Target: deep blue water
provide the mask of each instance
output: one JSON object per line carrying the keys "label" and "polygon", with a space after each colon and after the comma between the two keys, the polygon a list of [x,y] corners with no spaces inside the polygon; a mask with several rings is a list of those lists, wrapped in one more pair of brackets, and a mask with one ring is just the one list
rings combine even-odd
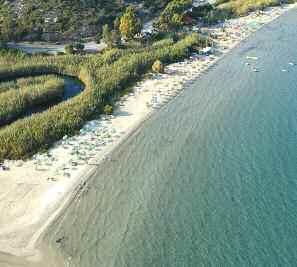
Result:
{"label": "deep blue water", "polygon": [[[237,266],[296,266],[297,260],[297,66],[290,66],[289,62],[297,62],[297,11],[294,10],[259,31],[222,60],[210,71],[188,88],[176,99],[148,121],[112,155],[113,161],[104,163],[90,181],[87,188],[70,206],[51,228],[46,237],[45,247],[49,244],[48,261],[64,258],[65,265],[84,267],[107,266],[123,267],[154,266],[158,267]],[[245,66],[246,56],[256,56],[260,59],[252,63],[261,71],[257,73],[251,72],[251,66]],[[57,245],[56,240],[62,237],[64,241]],[[52,266],[60,266],[56,261]]]}

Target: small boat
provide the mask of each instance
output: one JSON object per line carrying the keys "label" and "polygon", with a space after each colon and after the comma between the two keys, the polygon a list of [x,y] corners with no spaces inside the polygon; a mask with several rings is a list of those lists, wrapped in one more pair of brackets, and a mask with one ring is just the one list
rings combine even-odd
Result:
{"label": "small boat", "polygon": [[294,66],[295,66],[295,63],[291,62],[289,62],[289,65]]}
{"label": "small boat", "polygon": [[247,56],[246,59],[257,60],[258,60],[258,57],[251,56]]}
{"label": "small boat", "polygon": [[246,62],[245,65],[249,66],[251,64],[248,62]]}
{"label": "small boat", "polygon": [[287,70],[285,69],[280,70],[283,72],[287,72]]}
{"label": "small boat", "polygon": [[253,68],[252,71],[254,72],[258,72],[260,71],[256,68]]}

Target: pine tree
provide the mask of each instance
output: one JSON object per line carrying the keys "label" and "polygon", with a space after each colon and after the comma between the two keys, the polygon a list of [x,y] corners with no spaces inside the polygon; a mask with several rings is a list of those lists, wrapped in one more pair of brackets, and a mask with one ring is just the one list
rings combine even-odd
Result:
{"label": "pine tree", "polygon": [[123,38],[127,40],[130,40],[134,38],[136,34],[140,33],[141,29],[141,23],[139,19],[137,17],[135,11],[133,7],[129,6],[126,10],[123,16],[121,17],[120,22],[120,27],[119,25],[120,32]]}

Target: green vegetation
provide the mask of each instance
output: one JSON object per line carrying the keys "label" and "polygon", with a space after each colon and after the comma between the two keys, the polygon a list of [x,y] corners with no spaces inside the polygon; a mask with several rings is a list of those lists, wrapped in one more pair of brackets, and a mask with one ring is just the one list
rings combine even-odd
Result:
{"label": "green vegetation", "polygon": [[240,16],[245,15],[251,11],[260,10],[268,6],[275,6],[280,4],[280,0],[252,0],[254,1],[248,0],[220,0],[217,4],[217,8],[219,8],[224,13],[236,16]]}
{"label": "green vegetation", "polygon": [[74,53],[74,48],[72,44],[67,44],[69,45],[66,45],[64,49],[66,54],[71,55],[75,54]]}
{"label": "green vegetation", "polygon": [[164,67],[163,63],[159,60],[156,60],[153,65],[152,68],[153,72],[160,73],[164,73]]}
{"label": "green vegetation", "polygon": [[104,42],[108,47],[109,48],[115,48],[119,46],[121,42],[121,38],[119,33],[118,30],[113,30],[111,31],[108,24],[107,24],[103,26],[102,31],[102,38]]}
{"label": "green vegetation", "polygon": [[[0,0],[0,39],[11,40],[65,40],[77,40],[80,38],[94,36],[101,33],[102,26],[106,24],[110,26],[117,17],[121,16],[128,4],[126,1],[118,0],[86,0],[82,1],[72,0],[49,0],[45,1],[33,0]],[[155,12],[161,10],[170,0],[136,0],[132,3],[139,10],[143,10],[143,3],[149,17],[155,14]]]}
{"label": "green vegetation", "polygon": [[[114,21],[118,18],[123,17],[124,12],[132,1],[110,0],[86,0],[82,1],[72,0],[49,0],[45,1],[31,0],[0,0],[0,45],[9,40],[49,40],[53,41],[58,40],[79,40],[80,38],[96,36],[96,40],[100,40],[102,35],[102,28],[106,23],[111,28],[119,29],[113,26]],[[175,31],[179,29],[184,25],[185,13],[192,5],[192,0],[135,0],[132,5],[142,21],[154,17],[156,14],[161,13],[160,19],[157,24],[158,28],[163,31]],[[217,0],[212,10],[208,10],[207,14],[202,14],[202,18],[207,22],[213,22],[219,19],[229,18],[231,16],[237,16],[244,15],[253,10],[258,10],[268,6],[277,5],[284,3],[291,3],[296,0]],[[125,21],[123,28],[127,28],[128,22],[134,19],[133,16],[127,16],[127,20],[124,14]],[[201,17],[200,11],[201,7],[193,8],[195,17]],[[124,31],[126,36],[131,35],[127,29]]]}
{"label": "green vegetation", "polygon": [[85,46],[83,46],[85,45],[79,42],[76,43],[72,44],[70,44],[66,45],[64,49],[66,54],[70,55],[77,54],[83,54]]}
{"label": "green vegetation", "polygon": [[215,5],[217,10],[217,15],[221,15],[220,16],[224,15],[226,18],[232,16],[242,16],[247,14],[250,12],[258,10],[262,10],[265,8],[269,6],[276,6],[285,3],[292,3],[297,2],[294,0],[218,0]]}
{"label": "green vegetation", "polygon": [[4,42],[11,39],[13,37],[13,33],[12,29],[15,28],[15,23],[13,19],[13,13],[11,7],[8,5],[2,0],[0,0],[0,34],[1,32],[0,38],[0,42]]}
{"label": "green vegetation", "polygon": [[156,24],[157,28],[162,31],[175,31],[181,28],[184,24],[184,15],[186,10],[192,7],[192,0],[171,0],[163,11],[157,23]]}
{"label": "green vegetation", "polygon": [[6,82],[1,82],[0,85],[0,93],[7,92],[5,91],[12,90],[16,90],[20,89],[24,87],[27,87],[31,85],[36,85],[41,84],[52,78],[56,78],[56,77],[52,75],[48,75],[46,76],[41,76],[26,78],[21,78],[19,79]]}
{"label": "green vegetation", "polygon": [[75,55],[69,56],[46,57],[36,56],[26,57],[15,64],[10,64],[15,60],[9,55],[0,59],[0,80],[42,74],[66,74],[78,77],[85,85],[85,90],[79,95],[57,105],[41,113],[37,113],[23,119],[18,120],[7,126],[0,129],[0,138],[1,142],[0,153],[0,161],[4,159],[17,159],[31,155],[40,150],[48,147],[65,135],[69,135],[73,134],[82,127],[84,123],[95,115],[104,112],[104,108],[108,103],[112,103],[130,84],[141,78],[141,76],[151,69],[154,62],[158,59],[165,63],[177,61],[188,56],[193,46],[196,46],[204,42],[198,34],[192,34],[175,43],[170,42],[148,47],[136,49],[112,49],[99,56],[79,56]]}
{"label": "green vegetation", "polygon": [[[109,48],[97,55],[84,55],[84,47],[80,42],[71,44],[65,48],[66,55],[49,56],[43,55],[30,56],[13,49],[0,49],[0,126],[0,162],[6,159],[18,159],[29,156],[50,146],[65,135],[72,135],[94,116],[102,114],[111,114],[113,110],[113,102],[131,85],[149,71],[160,73],[164,72],[164,65],[187,57],[193,50],[208,45],[208,39],[197,34],[186,35],[182,30],[189,19],[189,9],[192,5],[192,0],[158,0],[136,1],[147,6],[154,3],[158,7],[165,7],[160,16],[155,26],[159,32],[151,37],[141,40],[134,37],[140,32],[141,24],[137,11],[130,7],[126,9],[122,1],[108,1],[100,0],[88,1],[82,6],[75,1],[49,0],[44,7],[44,1],[26,0],[22,16],[15,16],[12,6],[6,1],[0,0],[0,47],[8,40],[21,38],[30,33],[44,33],[45,29],[43,24],[45,16],[52,14],[50,19],[56,20],[52,30],[67,36],[85,25],[84,20],[89,18],[90,25],[96,25],[97,39],[103,39]],[[193,9],[192,16],[208,23],[227,18],[242,15],[254,10],[262,9],[267,6],[280,4],[280,0],[218,0],[215,5],[207,5]],[[80,94],[64,102],[59,103],[42,112],[21,118],[25,114],[33,108],[42,106],[58,100],[62,95],[64,84],[57,76],[35,77],[41,75],[67,75],[79,78],[85,85],[85,90]],[[90,16],[97,14],[101,19],[104,13],[104,19],[93,21],[96,16]],[[129,42],[121,44],[121,36]],[[71,17],[75,12],[79,12],[80,19],[75,15]],[[37,1],[40,5],[37,9]]]}
{"label": "green vegetation", "polygon": [[113,112],[113,107],[110,105],[105,105],[103,110],[104,114],[109,115],[111,115]]}
{"label": "green vegetation", "polygon": [[74,51],[78,54],[83,54],[84,50],[85,47],[83,43],[79,42],[77,42],[72,46],[74,47]]}
{"label": "green vegetation", "polygon": [[121,18],[120,21],[119,29],[121,34],[124,39],[129,40],[133,39],[135,36],[135,35],[140,33],[142,27],[141,24],[140,20],[137,17],[134,9],[130,6],[129,6]]}
{"label": "green vegetation", "polygon": [[46,107],[50,104],[58,101],[62,99],[64,91],[64,80],[61,78],[52,75],[50,76],[46,76],[35,78],[24,79],[20,79],[14,82],[11,82],[10,87],[8,87],[4,90],[5,87],[0,87],[3,89],[0,95],[0,126],[7,124],[13,121],[21,116],[25,114],[29,111],[34,108]]}
{"label": "green vegetation", "polygon": [[19,11],[17,7],[21,5],[19,0],[14,0],[8,1],[0,0],[0,11],[3,10],[5,19],[3,22],[3,27],[5,30],[5,35],[12,39],[19,40],[24,38],[31,40],[38,40],[48,33],[53,33],[54,39],[65,39],[73,38],[73,36],[96,34],[97,31],[103,24],[112,22],[116,15],[121,13],[124,7],[121,1],[114,0],[108,1],[104,0],[84,1],[80,1],[70,0],[66,1],[62,0],[49,0],[45,1],[29,0],[22,1],[22,11],[20,12],[21,16],[16,15]]}
{"label": "green vegetation", "polygon": [[197,7],[192,8],[192,17],[201,20],[207,24],[211,24],[216,23],[220,20],[224,20],[240,16],[244,16],[253,11],[262,10],[270,6],[277,6],[286,3],[293,3],[297,0],[217,0],[214,5],[208,4]]}

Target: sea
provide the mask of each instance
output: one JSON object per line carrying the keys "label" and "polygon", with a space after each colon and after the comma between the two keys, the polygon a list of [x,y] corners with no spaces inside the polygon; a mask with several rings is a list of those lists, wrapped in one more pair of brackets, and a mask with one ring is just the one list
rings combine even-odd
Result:
{"label": "sea", "polygon": [[112,154],[110,160],[101,164],[85,186],[65,210],[49,228],[40,246],[44,260],[37,266],[76,267],[147,267],[248,266],[297,266],[297,12],[295,8],[255,33],[222,59],[204,75],[187,85],[183,93],[147,120],[120,146]]}

